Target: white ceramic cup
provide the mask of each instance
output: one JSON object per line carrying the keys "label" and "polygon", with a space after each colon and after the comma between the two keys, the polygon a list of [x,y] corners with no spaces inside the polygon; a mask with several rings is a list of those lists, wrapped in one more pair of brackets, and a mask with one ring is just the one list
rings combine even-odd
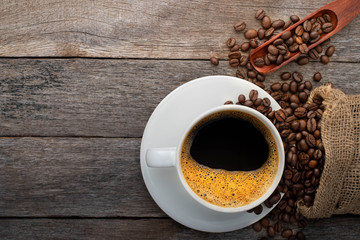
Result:
{"label": "white ceramic cup", "polygon": [[[146,154],[146,162],[148,167],[157,168],[163,168],[172,167],[177,169],[177,176],[189,195],[202,205],[210,209],[220,212],[229,213],[233,213],[246,211],[255,207],[262,203],[273,193],[279,182],[283,173],[285,160],[283,144],[282,140],[277,130],[270,120],[256,110],[240,105],[221,105],[223,106],[216,107],[200,115],[187,127],[177,145],[178,146],[163,148],[155,148],[147,149]],[[194,126],[203,119],[213,114],[229,110],[232,111],[237,111],[249,114],[262,122],[270,131],[276,142],[279,163],[275,178],[271,186],[260,198],[246,205],[239,207],[223,207],[212,204],[208,202],[196,195],[186,182],[181,169],[180,159],[181,149],[185,139]]]}

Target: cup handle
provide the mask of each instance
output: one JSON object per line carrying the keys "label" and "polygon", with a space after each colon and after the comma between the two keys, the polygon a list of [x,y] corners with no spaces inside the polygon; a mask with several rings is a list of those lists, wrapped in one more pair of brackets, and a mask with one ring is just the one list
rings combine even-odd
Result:
{"label": "cup handle", "polygon": [[159,168],[174,167],[176,162],[176,152],[177,152],[175,147],[170,147],[168,148],[156,148],[148,149],[146,152],[146,162],[148,167],[155,168]]}

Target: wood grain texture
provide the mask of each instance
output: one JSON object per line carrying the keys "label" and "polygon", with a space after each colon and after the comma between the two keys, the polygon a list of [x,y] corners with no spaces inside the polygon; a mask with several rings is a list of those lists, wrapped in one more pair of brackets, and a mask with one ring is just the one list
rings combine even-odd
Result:
{"label": "wood grain texture", "polygon": [[[0,136],[90,136],[113,137],[141,137],[146,123],[152,112],[160,101],[169,93],[177,87],[193,79],[204,76],[220,74],[227,75],[234,75],[235,70],[229,67],[227,61],[221,61],[220,65],[216,67],[211,65],[208,61],[180,60],[124,60],[78,59],[0,59],[0,66],[0,126]],[[291,71],[300,70],[307,80],[311,80],[314,73],[319,70],[323,75],[323,80],[316,86],[329,81],[348,94],[360,94],[360,83],[358,75],[359,63],[339,63],[331,62],[326,66],[316,62],[299,68],[298,64],[292,63],[281,71]],[[280,71],[267,76],[265,83],[268,87],[273,82],[279,80]]]}
{"label": "wood grain texture", "polygon": [[45,217],[73,216],[88,217],[161,217],[166,216],[157,206],[150,196],[145,186],[140,169],[140,139],[90,138],[0,138],[0,217],[16,216]]}
{"label": "wood grain texture", "polygon": [[[304,17],[332,0],[313,1],[309,0],[295,1],[289,0],[279,1],[275,0],[267,1],[241,1],[231,0],[213,1],[209,0],[203,1],[168,0],[154,1],[128,0],[124,1],[108,0],[102,1],[80,0],[49,1],[43,0],[32,1],[18,0],[4,0],[0,6],[0,56],[59,56],[64,57],[75,56],[84,57],[141,58],[196,59],[208,59],[211,55],[216,54],[223,58],[227,57],[225,42],[228,37],[234,36],[240,41],[244,40],[242,33],[234,33],[233,24],[239,20],[244,20],[249,28],[259,29],[260,23],[254,17],[255,11],[259,8],[263,8],[272,19],[281,18],[287,20],[291,14],[295,14]],[[360,54],[360,17],[332,38],[337,50],[333,61],[359,62]]]}
{"label": "wood grain texture", "polygon": [[[177,223],[170,219],[133,219],[135,220],[123,219],[29,219],[0,219],[0,234],[3,240],[25,240],[40,239],[76,239],[81,240],[90,239],[94,240],[101,239],[120,239],[124,240],[131,239],[164,239],[168,240],[183,239],[217,239],[230,240],[237,239],[248,240],[259,239],[267,234],[263,230],[259,233],[255,233],[251,227],[227,233],[207,233],[189,229]],[[360,224],[360,218],[350,217],[345,218],[341,217],[324,219],[313,222],[304,231],[308,239],[326,240],[331,239],[344,240],[357,240],[360,234],[360,229],[356,226]],[[275,239],[283,239],[278,234]]]}

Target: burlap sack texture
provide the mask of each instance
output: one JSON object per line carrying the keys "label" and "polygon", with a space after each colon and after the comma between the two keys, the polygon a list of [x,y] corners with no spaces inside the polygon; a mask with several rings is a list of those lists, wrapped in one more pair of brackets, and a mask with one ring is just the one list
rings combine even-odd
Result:
{"label": "burlap sack texture", "polygon": [[313,206],[309,207],[304,206],[303,202],[297,202],[298,211],[308,218],[326,218],[336,214],[360,214],[360,95],[346,95],[341,91],[337,89],[333,89],[330,85],[315,88],[310,95],[309,100],[311,103],[314,96],[320,96],[324,99],[323,103],[325,107],[321,122],[321,135],[325,150],[325,162],[318,189],[317,188]]}

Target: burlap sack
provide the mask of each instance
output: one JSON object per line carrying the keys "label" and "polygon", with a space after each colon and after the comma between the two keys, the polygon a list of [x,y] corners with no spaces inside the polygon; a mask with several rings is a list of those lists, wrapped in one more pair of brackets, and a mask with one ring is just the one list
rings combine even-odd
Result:
{"label": "burlap sack", "polygon": [[309,100],[311,103],[314,96],[320,96],[324,99],[323,103],[325,107],[321,122],[321,135],[325,150],[325,162],[318,189],[317,188],[313,206],[309,207],[304,206],[302,201],[297,203],[298,211],[308,218],[325,218],[335,214],[360,214],[360,95],[346,95],[339,90],[334,89],[329,85],[316,88],[311,93]]}

